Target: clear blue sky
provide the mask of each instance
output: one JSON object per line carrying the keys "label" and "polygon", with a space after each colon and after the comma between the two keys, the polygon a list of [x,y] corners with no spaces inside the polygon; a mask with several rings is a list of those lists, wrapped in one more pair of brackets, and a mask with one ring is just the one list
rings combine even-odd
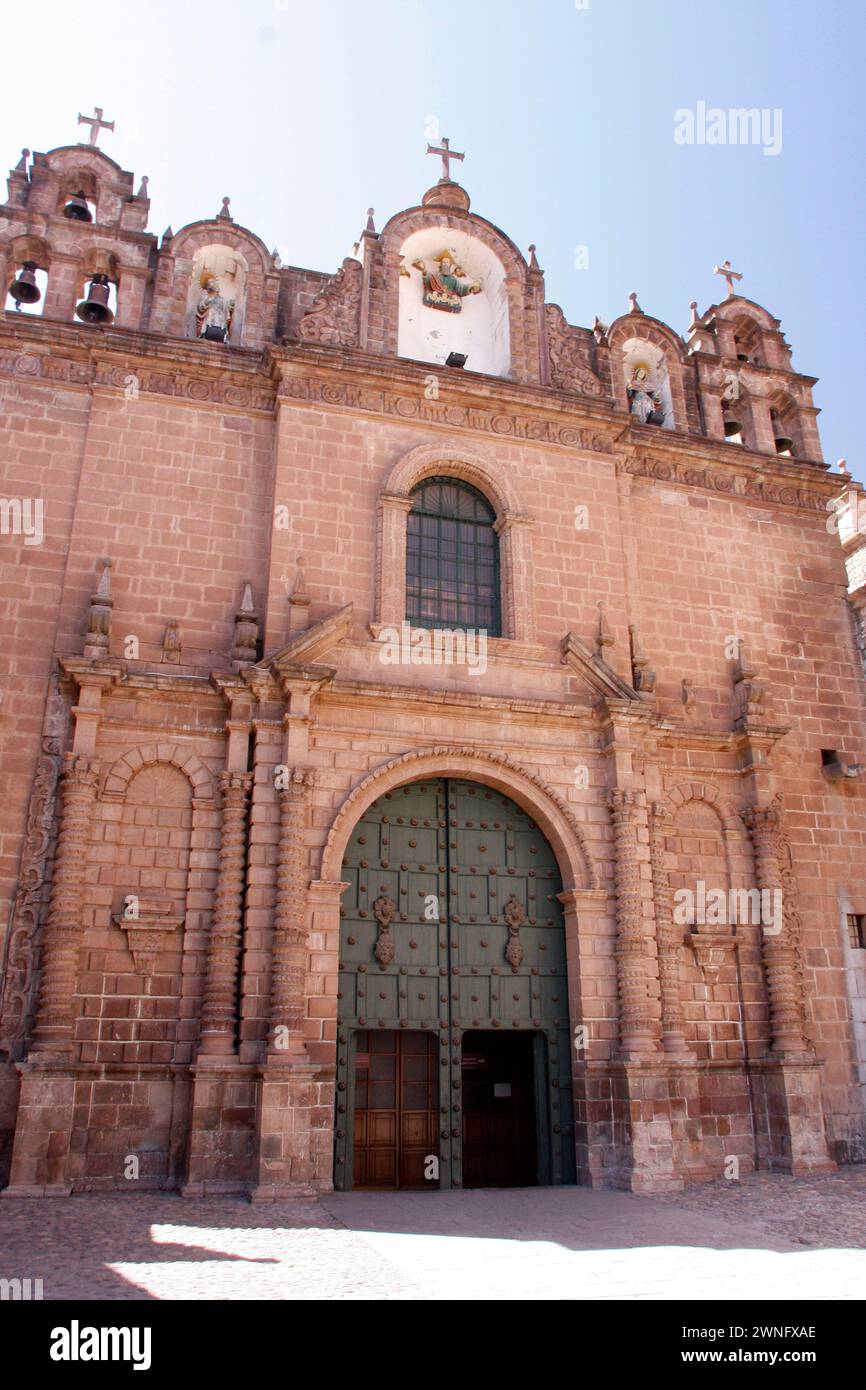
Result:
{"label": "clear blue sky", "polygon": [[[41,151],[87,137],[75,118],[98,102],[118,125],[100,144],[123,167],[151,176],[151,231],[214,215],[228,193],[233,214],[291,263],[331,271],[348,252],[372,204],[378,224],[418,199],[439,174],[438,161],[424,154],[428,117],[468,156],[459,173],[476,210],[504,229],[523,248],[536,241],[549,293],[574,323],[616,317],[636,289],[643,309],[684,332],[692,298],[704,308],[724,291],[712,265],[727,257],[745,274],[741,289],[781,319],[799,370],[822,378],[816,390],[825,457],[846,457],[856,477],[866,477],[863,363],[858,345],[864,313],[864,155],[866,151],[866,3],[862,0],[587,0],[520,2],[516,0],[308,0],[173,0],[87,0],[86,5],[45,0],[7,25],[9,42],[32,44],[34,59],[5,63],[0,101],[5,157],[11,168],[22,145]],[[707,106],[782,109],[782,151],[773,158],[756,146],[684,146],[674,143],[674,111]],[[577,245],[589,247],[589,268],[575,269]]]}

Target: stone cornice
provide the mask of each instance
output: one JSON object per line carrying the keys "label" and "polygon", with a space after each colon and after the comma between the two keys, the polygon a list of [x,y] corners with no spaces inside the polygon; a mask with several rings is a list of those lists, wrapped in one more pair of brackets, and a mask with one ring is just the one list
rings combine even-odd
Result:
{"label": "stone cornice", "polygon": [[133,373],[138,394],[165,396],[191,406],[208,405],[272,415],[276,401],[302,406],[306,404],[392,418],[399,422],[444,426],[450,433],[486,434],[499,439],[537,443],[614,459],[620,472],[760,502],[823,513],[828,498],[838,492],[838,478],[826,476],[827,465],[778,458],[742,449],[705,436],[642,428],[611,403],[560,390],[441,368],[439,400],[426,399],[425,391],[432,364],[309,343],[269,345],[263,351],[223,347],[141,331],[92,329],[5,313],[0,319],[0,375],[122,396]]}

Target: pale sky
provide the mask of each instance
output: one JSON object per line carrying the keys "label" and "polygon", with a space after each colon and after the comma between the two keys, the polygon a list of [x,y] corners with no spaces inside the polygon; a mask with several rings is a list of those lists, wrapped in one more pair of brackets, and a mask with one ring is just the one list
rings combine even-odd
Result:
{"label": "pale sky", "polygon": [[[43,0],[7,23],[7,41],[31,43],[34,57],[6,61],[0,95],[0,128],[7,167],[15,165],[22,145],[41,152],[88,136],[75,117],[98,103],[117,124],[100,146],[135,176],[150,175],[151,231],[215,215],[228,193],[233,216],[279,250],[285,262],[333,272],[356,239],[372,204],[378,226],[419,197],[439,177],[439,161],[424,154],[428,131],[436,129],[467,157],[457,173],[478,212],[502,228],[524,250],[535,241],[549,294],[572,322],[609,321],[628,308],[628,293],[636,289],[642,308],[684,333],[692,298],[703,308],[725,294],[712,266],[728,257],[744,275],[740,290],[781,318],[798,370],[821,378],[815,392],[826,460],[846,457],[854,475],[864,479],[863,363],[852,335],[864,318],[863,232],[866,107],[866,3],[852,0],[728,0],[722,7],[703,0],[462,0],[366,0],[250,0],[246,3],[89,0],[86,6]],[[781,151],[769,156],[758,145],[682,146],[674,141],[675,111],[708,107],[756,107],[781,113]]]}

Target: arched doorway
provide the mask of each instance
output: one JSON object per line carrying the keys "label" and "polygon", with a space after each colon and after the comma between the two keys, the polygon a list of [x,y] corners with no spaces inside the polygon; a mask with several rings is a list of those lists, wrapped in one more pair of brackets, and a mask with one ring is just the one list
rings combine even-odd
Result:
{"label": "arched doorway", "polygon": [[559,868],[549,842],[530,816],[500,791],[476,782],[436,777],[394,788],[372,803],[352,831],[343,860],[342,880],[348,884],[341,909],[335,1160],[335,1187],[404,1188],[546,1185],[575,1182],[575,1163],[567,973]]}

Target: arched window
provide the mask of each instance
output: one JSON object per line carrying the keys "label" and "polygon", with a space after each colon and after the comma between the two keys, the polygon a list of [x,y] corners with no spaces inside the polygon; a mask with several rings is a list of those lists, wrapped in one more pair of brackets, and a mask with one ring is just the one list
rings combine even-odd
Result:
{"label": "arched window", "polygon": [[494,526],[496,514],[484,496],[474,488],[452,477],[435,477],[424,480],[411,494],[413,505],[407,519],[406,594],[406,619],[415,626],[485,630],[488,636],[501,636],[498,539]]}

